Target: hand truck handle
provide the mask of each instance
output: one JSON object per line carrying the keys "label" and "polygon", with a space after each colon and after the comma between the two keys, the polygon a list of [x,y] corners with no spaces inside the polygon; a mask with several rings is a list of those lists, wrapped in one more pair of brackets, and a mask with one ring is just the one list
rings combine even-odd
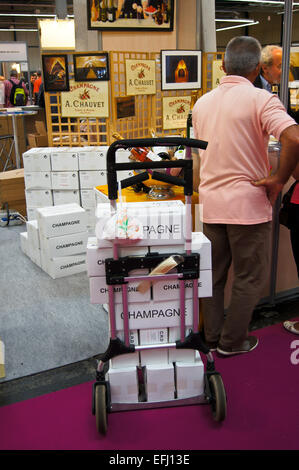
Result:
{"label": "hand truck handle", "polygon": [[[120,149],[126,149],[134,147],[174,146],[178,146],[182,145],[186,147],[195,148],[206,149],[208,144],[206,141],[176,137],[162,137],[160,138],[130,139],[117,140],[111,144],[107,152],[107,168],[108,196],[110,200],[116,200],[118,195],[117,170],[129,170],[177,168],[185,168],[184,179],[162,174],[155,171],[153,175],[154,179],[179,185],[184,187],[184,194],[190,197],[193,193],[193,159],[166,160],[155,162],[140,162],[116,163],[115,158],[116,151]],[[134,181],[130,178],[125,179],[125,184],[121,184],[122,188],[129,186],[136,183],[136,176]],[[147,179],[148,175],[145,171],[137,178]]]}

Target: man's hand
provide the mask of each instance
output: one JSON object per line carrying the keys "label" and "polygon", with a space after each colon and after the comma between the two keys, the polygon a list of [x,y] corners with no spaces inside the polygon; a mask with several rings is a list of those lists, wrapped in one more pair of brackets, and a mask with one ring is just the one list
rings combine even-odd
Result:
{"label": "man's hand", "polygon": [[276,200],[284,185],[282,184],[278,178],[274,175],[259,180],[257,181],[251,181],[251,184],[257,187],[261,186],[265,186],[266,190],[267,196],[272,206],[274,206]]}

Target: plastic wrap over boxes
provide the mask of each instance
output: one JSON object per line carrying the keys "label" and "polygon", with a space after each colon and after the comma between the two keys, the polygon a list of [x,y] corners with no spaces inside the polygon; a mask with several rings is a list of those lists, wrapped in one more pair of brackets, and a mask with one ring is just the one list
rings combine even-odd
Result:
{"label": "plastic wrap over boxes", "polygon": [[34,262],[46,272],[54,279],[86,271],[86,251],[88,235],[86,224],[86,214],[84,209],[76,203],[63,205],[40,208],[36,210],[37,216],[37,220],[31,220],[27,222],[27,232],[20,233],[21,245],[22,251]]}

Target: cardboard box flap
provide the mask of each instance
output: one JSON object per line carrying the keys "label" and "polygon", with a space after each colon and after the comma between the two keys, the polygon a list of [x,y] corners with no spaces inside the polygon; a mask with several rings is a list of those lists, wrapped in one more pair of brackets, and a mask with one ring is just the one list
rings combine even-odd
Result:
{"label": "cardboard box flap", "polygon": [[45,125],[43,121],[35,121],[35,126],[36,130],[39,135],[46,135],[47,133]]}

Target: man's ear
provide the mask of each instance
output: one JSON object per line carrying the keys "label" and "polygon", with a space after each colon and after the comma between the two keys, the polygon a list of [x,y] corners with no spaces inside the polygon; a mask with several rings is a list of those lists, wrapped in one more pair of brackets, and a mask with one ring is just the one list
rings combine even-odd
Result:
{"label": "man's ear", "polygon": [[224,72],[226,73],[225,62],[224,61],[224,57],[222,60],[222,67]]}

